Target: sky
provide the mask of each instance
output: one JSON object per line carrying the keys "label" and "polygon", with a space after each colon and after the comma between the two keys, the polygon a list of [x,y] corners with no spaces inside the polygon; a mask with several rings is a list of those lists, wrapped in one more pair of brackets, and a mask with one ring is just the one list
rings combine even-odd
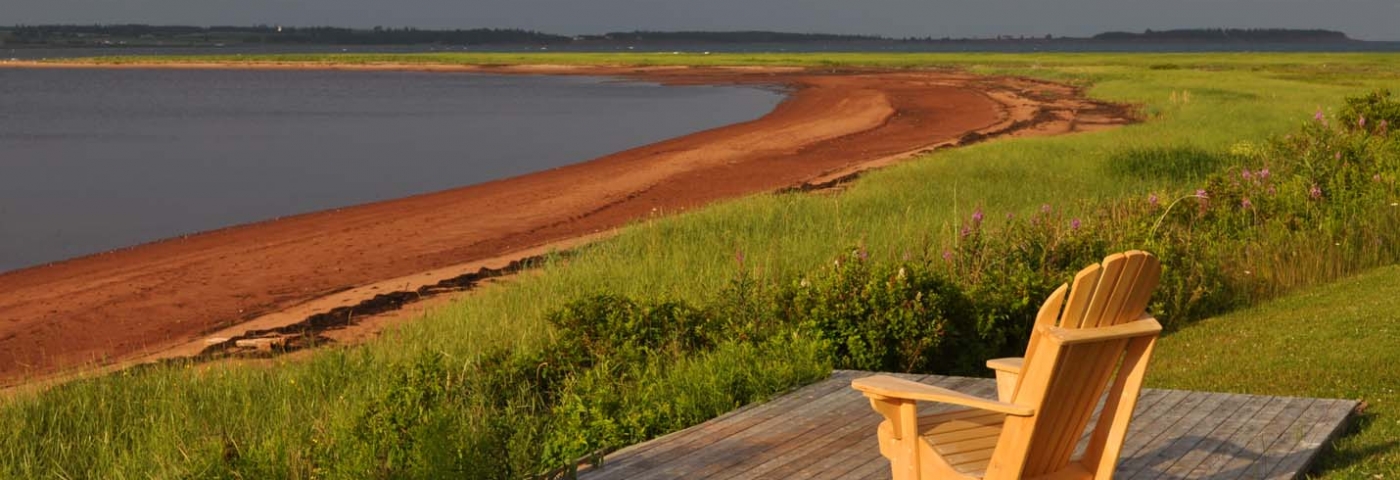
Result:
{"label": "sky", "polygon": [[983,37],[1001,35],[1085,36],[1110,30],[1139,31],[1146,29],[1239,27],[1244,28],[1321,28],[1346,32],[1354,38],[1370,40],[1400,40],[1400,0],[838,0],[3,0],[0,25],[63,23],[132,23],[202,25],[253,25],[452,28],[521,28],[568,35],[638,30],[751,30],[880,35],[894,37]]}

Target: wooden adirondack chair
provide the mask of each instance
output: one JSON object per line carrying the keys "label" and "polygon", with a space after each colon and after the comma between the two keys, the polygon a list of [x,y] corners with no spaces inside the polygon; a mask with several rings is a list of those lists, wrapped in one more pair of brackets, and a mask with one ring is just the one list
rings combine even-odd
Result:
{"label": "wooden adirondack chair", "polygon": [[[999,400],[985,399],[950,390],[888,376],[874,376],[854,380],[851,386],[868,396],[874,409],[885,417],[878,430],[881,453],[891,461],[894,479],[1112,479],[1160,326],[1144,309],[1160,277],[1160,262],[1148,252],[1132,251],[1112,256],[1078,273],[1071,284],[1061,285],[1041,307],[1024,359],[999,359],[988,363],[997,370]],[[929,401],[969,407],[919,418],[916,414],[916,401]],[[1083,456],[1071,457],[1101,397],[1105,400]]]}

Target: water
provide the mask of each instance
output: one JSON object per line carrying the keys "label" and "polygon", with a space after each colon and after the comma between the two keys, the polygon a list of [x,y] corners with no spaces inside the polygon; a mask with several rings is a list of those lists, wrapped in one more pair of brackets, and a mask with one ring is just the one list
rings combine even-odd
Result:
{"label": "water", "polygon": [[446,73],[382,72],[114,70],[48,70],[0,69],[0,272],[219,227],[468,185],[573,163],[676,136],[759,117],[783,99],[778,92],[739,87],[673,87],[581,77],[533,77]]}

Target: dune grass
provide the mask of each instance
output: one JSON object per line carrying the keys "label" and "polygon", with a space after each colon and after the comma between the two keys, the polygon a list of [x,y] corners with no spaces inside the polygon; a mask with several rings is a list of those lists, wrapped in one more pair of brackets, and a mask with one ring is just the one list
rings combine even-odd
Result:
{"label": "dune grass", "polygon": [[[868,175],[840,195],[758,195],[683,214],[640,221],[612,239],[548,261],[506,287],[482,290],[363,346],[322,350],[303,360],[275,360],[268,365],[222,364],[154,369],[72,383],[43,393],[8,399],[0,412],[1,473],[17,477],[347,477],[412,475],[413,465],[454,464],[473,456],[505,458],[512,471],[456,472],[473,476],[516,477],[540,471],[540,447],[512,444],[547,438],[549,426],[538,422],[528,403],[494,402],[482,389],[529,388],[526,384],[481,383],[508,365],[533,379],[512,354],[550,346],[560,334],[546,317],[574,299],[600,293],[661,301],[707,302],[738,278],[774,283],[815,270],[857,247],[873,258],[891,260],[958,242],[957,226],[975,209],[987,212],[988,224],[1029,216],[1046,205],[1067,216],[1081,215],[1095,202],[1181,192],[1230,159],[1229,152],[1289,131],[1345,96],[1400,83],[1400,56],[1373,54],[1163,54],[1159,55],[1033,54],[596,55],[426,54],[392,55],[237,57],[210,60],[369,63],[552,63],[654,65],[747,65],[957,67],[980,73],[1024,75],[1082,84],[1093,97],[1138,105],[1147,122],[1110,131],[1058,137],[998,141],[938,153]],[[679,359],[674,369],[650,371],[651,364],[618,369],[656,378],[658,387],[627,397],[640,416],[686,404],[666,422],[695,421],[819,377],[831,366],[812,339],[794,336],[725,345],[701,357]],[[1291,267],[1299,285],[1322,283],[1350,270],[1321,271],[1301,262]],[[424,375],[448,384],[467,382],[476,396],[423,387]],[[94,59],[103,62],[183,61],[187,58]],[[588,419],[589,402],[580,400],[578,418]],[[1394,457],[1382,457],[1378,469],[1394,468]],[[479,441],[491,435],[506,439],[497,444]]]}
{"label": "dune grass", "polygon": [[1400,476],[1400,367],[1400,278],[1400,267],[1386,267],[1320,287],[1306,289],[1260,306],[1199,322],[1161,339],[1148,377],[1152,387],[1271,395],[1355,399],[1365,401],[1366,409],[1349,434],[1334,445],[1334,453],[1323,456],[1316,473],[1328,478],[1379,479]]}

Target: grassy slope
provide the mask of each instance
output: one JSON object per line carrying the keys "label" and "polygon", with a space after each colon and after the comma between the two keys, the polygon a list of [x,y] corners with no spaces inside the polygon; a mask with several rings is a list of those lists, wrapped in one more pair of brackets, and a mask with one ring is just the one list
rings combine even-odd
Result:
{"label": "grassy slope", "polygon": [[1163,338],[1151,370],[1148,383],[1157,387],[1273,395],[1360,399],[1369,404],[1356,432],[1335,444],[1335,453],[1324,457],[1320,466],[1325,476],[1335,478],[1379,479],[1400,476],[1400,366],[1400,267],[1389,267],[1278,299],[1262,306],[1203,321]]}
{"label": "grassy slope", "polygon": [[[1149,123],[1095,134],[995,142],[941,153],[872,174],[841,196],[759,195],[671,218],[644,222],[566,261],[552,263],[509,287],[480,292],[365,346],[319,352],[310,361],[277,361],[277,368],[224,364],[185,370],[161,370],[70,385],[37,398],[14,401],[0,410],[0,429],[34,443],[0,461],[10,473],[105,472],[107,477],[198,475],[231,447],[266,474],[293,472],[306,445],[337,440],[323,433],[346,430],[369,398],[383,397],[391,367],[428,352],[442,352],[465,370],[481,349],[502,344],[531,345],[551,335],[542,314],[579,295],[606,290],[640,297],[698,299],[711,294],[736,273],[735,251],[744,252],[746,269],[769,279],[811,269],[861,242],[876,256],[891,257],[954,237],[953,224],[979,206],[993,219],[1033,211],[1046,203],[1072,212],[1083,199],[1116,197],[1186,187],[1186,179],[1135,180],[1112,174],[1107,166],[1134,152],[1192,147],[1221,152],[1239,140],[1259,140],[1288,130],[1321,106],[1335,105],[1341,97],[1374,87],[1400,85],[1400,56],[1382,55],[839,55],[635,56],[568,55],[360,56],[329,60],[355,62],[721,64],[756,64],[920,66],[958,65],[976,72],[1019,74],[1086,84],[1095,97],[1143,105]],[[1172,93],[1191,91],[1190,103],[1171,103]],[[323,57],[282,57],[287,60],[327,60]],[[1026,189],[1026,185],[1052,185],[1056,188]]]}

